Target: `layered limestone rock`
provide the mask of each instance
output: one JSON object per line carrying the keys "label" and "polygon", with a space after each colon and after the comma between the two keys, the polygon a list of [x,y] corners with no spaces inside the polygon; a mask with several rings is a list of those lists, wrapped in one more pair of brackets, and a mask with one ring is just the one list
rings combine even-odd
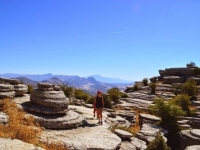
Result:
{"label": "layered limestone rock", "polygon": [[31,103],[29,103],[28,108],[28,110],[32,112],[32,114],[34,117],[43,127],[53,129],[68,129],[73,128],[84,125],[86,124],[85,117],[73,111],[68,111],[68,109],[69,99],[65,96],[63,91],[61,91],[53,85],[52,84],[44,83],[38,83],[38,89],[33,90],[31,94],[30,99]]}
{"label": "layered limestone rock", "polygon": [[0,84],[0,98],[13,98],[15,95],[14,86],[12,85]]}
{"label": "layered limestone rock", "polygon": [[182,130],[180,133],[180,147],[181,145],[180,149],[183,150],[188,146],[196,145],[200,145],[200,129],[193,129],[191,130]]}
{"label": "layered limestone rock", "polygon": [[0,78],[0,98],[13,98],[15,96],[22,96],[26,93],[28,92],[28,88],[27,85],[21,84],[20,85],[20,81],[16,79]]}
{"label": "layered limestone rock", "polygon": [[10,139],[0,138],[0,150],[44,150],[43,148],[34,146],[33,144],[26,143],[17,139]]}

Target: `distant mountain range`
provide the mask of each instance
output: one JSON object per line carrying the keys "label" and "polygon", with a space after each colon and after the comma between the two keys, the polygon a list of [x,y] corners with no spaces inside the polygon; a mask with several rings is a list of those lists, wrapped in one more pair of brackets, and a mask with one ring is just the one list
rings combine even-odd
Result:
{"label": "distant mountain range", "polygon": [[[80,77],[76,75],[75,76],[61,75],[53,75],[49,73],[49,74],[36,75],[32,75],[16,74],[7,73],[5,74],[0,74],[0,77],[12,78],[16,78],[23,82],[25,84],[34,86],[36,89],[38,81],[39,82],[42,82],[49,83],[53,84],[58,85],[62,84],[62,82],[70,86],[81,89],[93,95],[96,94],[96,91],[99,90],[103,91],[104,93],[111,88],[116,87],[120,89],[121,90],[125,90],[127,85],[128,86],[132,85],[135,83],[133,81],[128,82],[128,81],[121,79],[113,78],[109,78],[103,77],[99,75],[95,75],[87,77]],[[124,83],[121,82],[124,81]],[[115,84],[114,82],[115,80]]]}

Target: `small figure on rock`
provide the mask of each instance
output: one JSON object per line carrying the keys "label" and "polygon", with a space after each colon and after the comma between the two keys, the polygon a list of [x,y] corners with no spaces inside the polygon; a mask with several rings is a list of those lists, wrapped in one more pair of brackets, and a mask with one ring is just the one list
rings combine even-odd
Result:
{"label": "small figure on rock", "polygon": [[99,121],[98,120],[98,124],[102,124],[102,113],[104,105],[104,101],[102,95],[101,96],[102,92],[98,90],[97,93],[97,97],[96,95],[95,101],[96,105],[97,117]]}

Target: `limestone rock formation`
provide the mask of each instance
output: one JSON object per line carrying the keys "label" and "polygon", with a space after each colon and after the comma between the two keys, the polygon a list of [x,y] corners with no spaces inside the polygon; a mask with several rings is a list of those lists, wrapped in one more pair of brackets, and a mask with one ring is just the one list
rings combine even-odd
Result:
{"label": "limestone rock formation", "polygon": [[194,129],[190,130],[182,130],[180,133],[180,142],[181,150],[183,150],[188,146],[196,145],[200,145],[200,129]]}
{"label": "limestone rock formation", "polygon": [[59,91],[58,89],[54,90],[54,86],[52,84],[44,83],[38,83],[38,89],[33,90],[31,94],[30,99],[31,103],[29,103],[28,108],[28,110],[33,113],[32,114],[36,121],[38,121],[43,127],[53,129],[69,129],[84,125],[86,124],[85,117],[73,111],[69,111],[68,109],[69,99],[64,95],[63,91]]}
{"label": "limestone rock formation", "polygon": [[33,144],[26,143],[22,141],[15,139],[8,139],[0,138],[0,150],[44,150],[43,148],[34,146]]}
{"label": "limestone rock formation", "polygon": [[119,129],[115,129],[114,132],[115,134],[119,136],[119,137],[123,139],[130,138],[133,136],[132,134],[126,131],[121,130]]}
{"label": "limestone rock formation", "polygon": [[13,98],[15,96],[22,96],[26,93],[28,92],[28,88],[27,85],[21,84],[20,85],[20,81],[16,79],[0,78],[0,98]]}
{"label": "limestone rock formation", "polygon": [[12,85],[0,84],[0,98],[11,98],[15,96],[14,86]]}

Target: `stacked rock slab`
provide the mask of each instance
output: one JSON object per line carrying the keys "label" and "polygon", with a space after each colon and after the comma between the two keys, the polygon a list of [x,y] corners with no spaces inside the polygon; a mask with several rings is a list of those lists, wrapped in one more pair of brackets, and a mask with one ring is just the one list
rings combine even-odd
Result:
{"label": "stacked rock slab", "polygon": [[20,81],[16,79],[0,78],[0,98],[11,98],[15,96],[23,96],[24,94],[28,92],[28,87],[26,85],[22,84],[20,84]]}
{"label": "stacked rock slab", "polygon": [[29,111],[31,111],[33,116],[43,127],[53,129],[64,129],[76,127],[84,125],[86,123],[85,118],[77,113],[70,110],[70,112],[68,109],[69,99],[65,96],[63,91],[62,91],[57,87],[51,84],[45,83],[38,83],[38,89],[33,90],[30,97],[30,101],[32,102],[28,107]]}

